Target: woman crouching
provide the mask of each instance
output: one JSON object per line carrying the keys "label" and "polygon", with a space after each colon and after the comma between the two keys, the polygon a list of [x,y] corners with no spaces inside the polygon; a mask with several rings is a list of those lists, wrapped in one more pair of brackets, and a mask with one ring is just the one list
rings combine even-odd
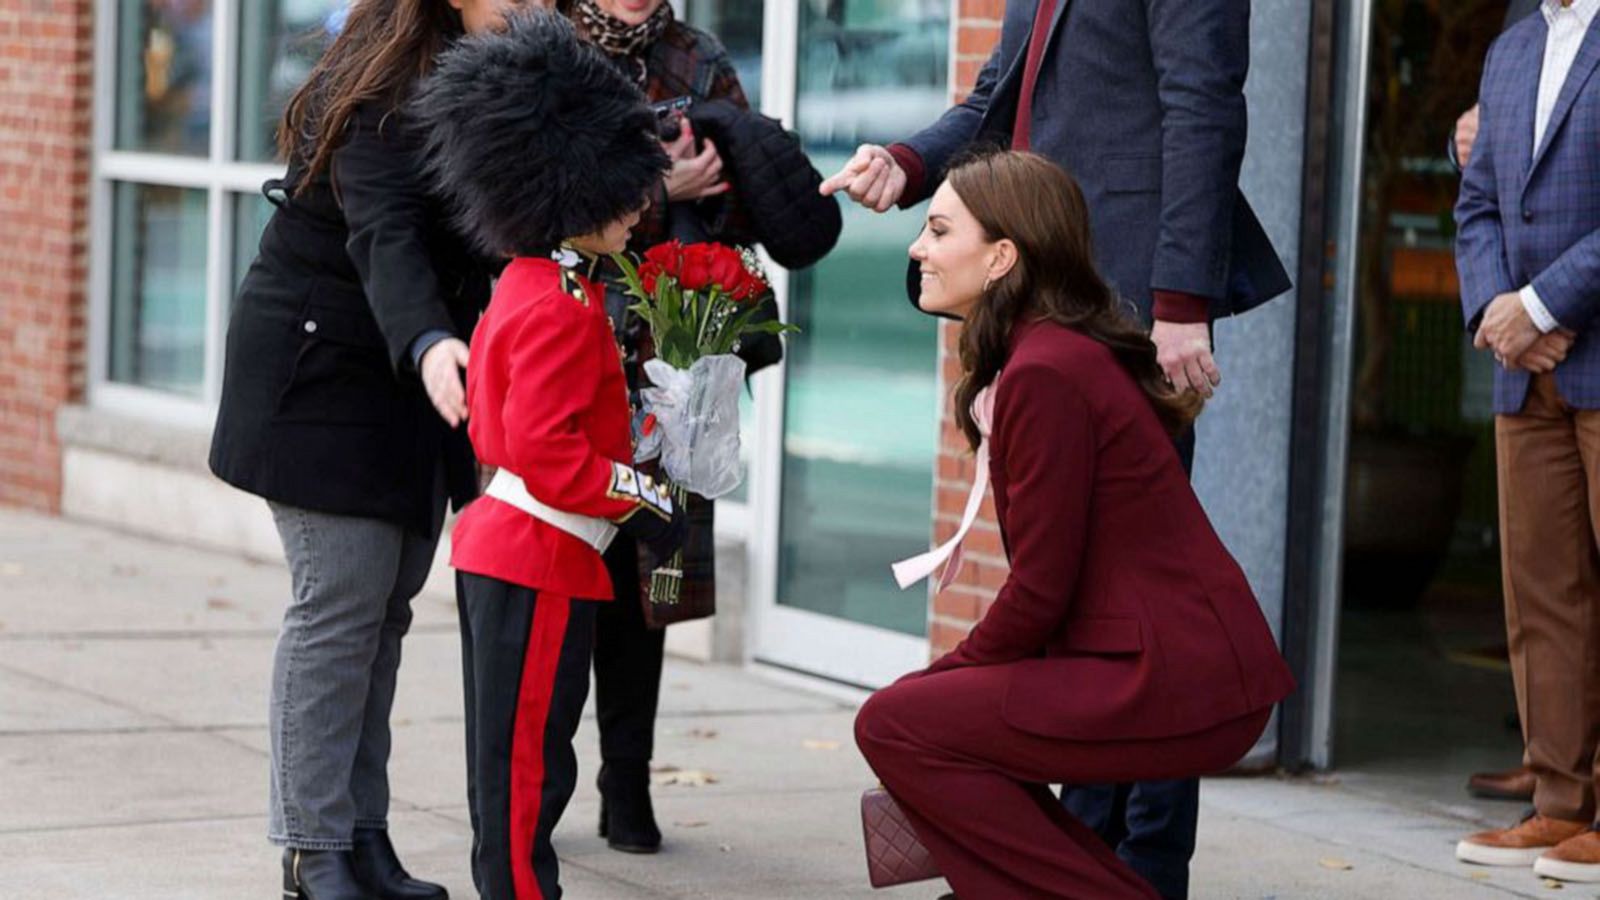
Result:
{"label": "woman crouching", "polygon": [[909,252],[921,269],[921,309],[964,319],[960,348],[963,375],[954,392],[957,420],[973,449],[988,440],[994,499],[1012,570],[989,611],[952,653],[872,696],[856,719],[857,743],[959,896],[970,898],[1065,897],[1095,898],[1156,897],[1155,891],[1048,793],[1047,784],[1125,782],[1192,777],[1225,769],[1243,756],[1261,735],[1273,707],[1294,685],[1241,570],[1218,538],[1190,487],[1171,438],[1199,413],[1200,399],[1168,387],[1147,336],[1119,311],[1117,297],[1094,269],[1086,206],[1076,183],[1052,162],[1025,153],[997,153],[955,165],[932,200],[924,230]]}
{"label": "woman crouching", "polygon": [[619,531],[665,557],[681,543],[686,523],[665,492],[633,470],[630,411],[621,357],[606,315],[602,290],[581,273],[596,256],[619,251],[670,162],[656,140],[654,116],[637,88],[555,14],[535,12],[509,20],[506,32],[467,38],[443,56],[415,106],[427,130],[429,168],[466,229],[485,251],[511,256],[472,341],[467,381],[469,435],[481,462],[499,468],[484,497],[466,509],[452,534],[462,629],[474,882],[488,900],[552,900],[561,896],[551,835],[574,789],[578,772],[572,741],[587,694],[596,611],[614,592],[601,554]]}

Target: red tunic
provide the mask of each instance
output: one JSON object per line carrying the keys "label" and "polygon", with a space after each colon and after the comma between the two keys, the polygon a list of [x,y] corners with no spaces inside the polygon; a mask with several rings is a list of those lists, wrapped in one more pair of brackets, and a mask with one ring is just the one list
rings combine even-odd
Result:
{"label": "red tunic", "polygon": [[[518,474],[533,497],[554,509],[621,522],[636,514],[659,514],[629,489],[632,472],[631,414],[620,354],[604,309],[602,289],[548,260],[518,257],[507,266],[472,340],[467,382],[470,439],[480,462]],[[600,553],[583,541],[493,497],[483,497],[466,508],[453,533],[452,565],[461,570],[568,597],[612,600],[612,587]]]}

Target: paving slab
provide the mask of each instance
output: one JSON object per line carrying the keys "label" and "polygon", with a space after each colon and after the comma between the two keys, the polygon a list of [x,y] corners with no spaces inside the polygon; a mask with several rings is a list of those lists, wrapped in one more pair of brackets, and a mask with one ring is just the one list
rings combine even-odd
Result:
{"label": "paving slab", "polygon": [[32,831],[58,832],[63,830],[230,817],[261,814],[268,776],[264,758],[255,751],[211,734],[187,731],[0,736],[0,833]]}
{"label": "paving slab", "polygon": [[[283,568],[0,508],[0,897],[39,900],[219,900],[276,895],[278,852],[265,842],[267,682],[276,627],[289,580]],[[861,898],[932,900],[946,889],[936,882],[875,893],[866,886],[856,803],[873,776],[851,744],[852,705],[832,695],[770,680],[757,670],[668,660],[655,764],[710,776],[707,784],[658,786],[654,799],[668,840],[662,854],[646,858],[613,852],[595,835],[597,743],[591,706],[578,732],[581,781],[556,837],[568,898],[609,900]],[[1401,898],[1600,897],[1600,888],[1547,889],[1527,871],[1475,870],[1453,862],[1453,840],[1509,807],[1425,800],[1392,789],[1402,766],[1309,778],[1225,778],[1205,782],[1193,897],[1220,900]],[[411,868],[445,883],[455,898],[472,898],[462,739],[459,651],[451,597],[435,592],[419,597],[417,625],[407,641],[395,716],[392,832]],[[1448,773],[1430,773],[1441,797],[1449,797]]]}
{"label": "paving slab", "polygon": [[0,664],[0,730],[0,736],[56,733],[66,731],[112,731],[153,727],[162,724],[158,719],[108,700],[85,694],[44,678],[6,668]]}

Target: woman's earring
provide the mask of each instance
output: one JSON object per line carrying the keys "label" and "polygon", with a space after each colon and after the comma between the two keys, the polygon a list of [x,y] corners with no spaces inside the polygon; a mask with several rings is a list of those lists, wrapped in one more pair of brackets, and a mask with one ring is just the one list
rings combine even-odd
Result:
{"label": "woman's earring", "polygon": [[987,294],[993,282],[992,276],[986,276],[982,289],[982,293]]}

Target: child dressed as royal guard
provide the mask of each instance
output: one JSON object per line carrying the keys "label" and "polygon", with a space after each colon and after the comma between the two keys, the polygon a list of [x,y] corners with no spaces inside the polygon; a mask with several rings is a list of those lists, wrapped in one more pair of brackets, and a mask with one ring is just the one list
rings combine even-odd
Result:
{"label": "child dressed as royal guard", "polygon": [[485,252],[510,258],[471,344],[467,383],[470,438],[481,462],[499,469],[484,497],[465,510],[452,536],[462,634],[474,882],[487,900],[545,900],[561,896],[551,834],[573,791],[578,773],[572,742],[586,698],[596,608],[614,596],[601,553],[620,530],[665,558],[682,542],[685,521],[665,490],[633,468],[632,418],[621,360],[599,288],[572,266],[621,249],[669,162],[657,139],[653,114],[637,88],[558,16],[537,12],[515,18],[504,32],[466,38],[445,54],[417,100],[418,117],[428,129],[427,166],[462,224]]}

